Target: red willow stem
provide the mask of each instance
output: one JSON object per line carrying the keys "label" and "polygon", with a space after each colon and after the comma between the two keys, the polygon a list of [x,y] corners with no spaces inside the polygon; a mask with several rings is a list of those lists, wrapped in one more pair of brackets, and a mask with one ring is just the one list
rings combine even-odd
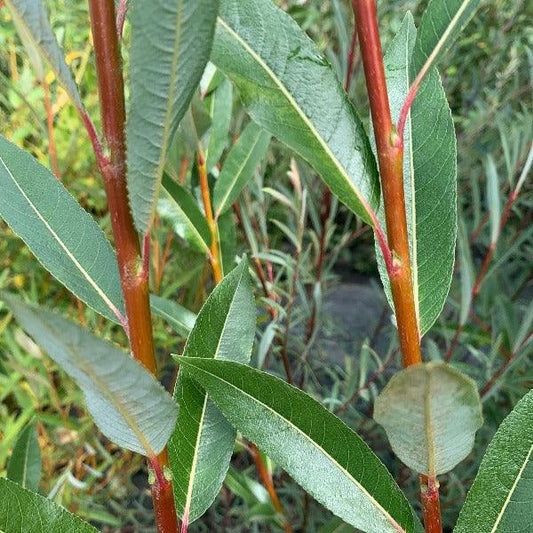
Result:
{"label": "red willow stem", "polygon": [[[403,149],[397,145],[397,133],[391,119],[377,20],[375,0],[352,0],[364,69],[376,141],[384,202],[388,242],[392,257],[388,269],[392,292],[404,366],[421,363],[420,336],[411,273],[403,179]],[[379,240],[383,240],[385,236],[375,233]]]}
{"label": "red willow stem", "polygon": [[[110,158],[108,162],[100,154],[96,153],[104,181],[109,208],[128,322],[130,344],[133,356],[155,375],[157,371],[151,323],[148,276],[144,270],[138,233],[135,228],[128,200],[126,178],[125,100],[120,50],[116,28],[114,2],[107,0],[89,0],[90,19],[94,43],[95,59],[104,136],[110,151]],[[160,533],[176,533],[178,527],[171,482],[163,483],[160,475],[151,488],[157,527]],[[158,455],[159,472],[169,465],[166,449]]]}
{"label": "red willow stem", "polygon": [[[384,204],[388,243],[392,256],[392,266],[387,266],[392,293],[404,367],[421,363],[420,338],[417,311],[411,273],[410,258],[403,179],[403,142],[392,122],[390,111],[377,18],[376,0],[352,0],[362,59],[363,63],[377,150]],[[435,478],[427,479],[421,476],[421,495],[423,506],[426,533],[442,533],[438,484]]]}

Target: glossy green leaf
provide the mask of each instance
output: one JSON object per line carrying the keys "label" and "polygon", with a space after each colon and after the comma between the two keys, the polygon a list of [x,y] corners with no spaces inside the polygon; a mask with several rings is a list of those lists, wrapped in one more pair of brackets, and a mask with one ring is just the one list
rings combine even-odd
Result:
{"label": "glossy green leaf", "polygon": [[488,447],[476,477],[460,513],[454,533],[470,533],[476,531],[491,533],[513,533],[530,531],[533,523],[533,391],[529,391],[518,403],[513,410],[502,423]]}
{"label": "glossy green leaf", "polygon": [[232,83],[225,79],[222,82],[211,95],[209,105],[212,124],[207,151],[206,164],[208,172],[217,164],[222,154],[228,143],[228,138],[231,121],[232,108],[233,104],[233,92]]}
{"label": "glossy green leaf", "polygon": [[127,125],[128,152],[127,156],[129,196],[135,223],[140,233],[145,233],[150,229],[154,215],[165,163],[166,151],[179,122],[185,114],[209,58],[218,7],[218,0],[156,0],[132,2],[129,11],[129,19],[131,24],[130,77],[130,109]]}
{"label": "glossy green leaf", "polygon": [[258,164],[265,155],[272,136],[252,121],[244,129],[239,139],[233,147],[225,160],[224,165],[214,187],[213,200],[216,217],[229,209],[247,183],[252,177]]}
{"label": "glossy green leaf", "polygon": [[[32,48],[38,49],[53,71],[56,77],[71,99],[76,107],[82,110],[83,106],[78,89],[70,70],[65,61],[63,52],[59,46],[50,25],[43,0],[5,0],[12,14],[17,27],[23,36],[22,38],[28,40]],[[44,72],[36,74],[44,76]]]}
{"label": "glossy green leaf", "polygon": [[481,0],[430,0],[426,9],[423,14],[421,19],[413,61],[412,73],[414,77],[431,56],[431,64],[434,65],[450,47],[478,8]]}
{"label": "glossy green leaf", "polygon": [[171,224],[176,234],[181,237],[197,249],[205,253],[209,252],[211,241],[211,234],[205,217],[193,196],[182,186],[172,180],[165,174],[163,178],[164,191],[158,203],[158,212],[160,216]]}
{"label": "glossy green leaf", "polygon": [[18,148],[0,136],[0,215],[17,235],[23,240],[42,265],[68,289],[99,313],[114,321],[124,314],[124,306],[116,257],[110,244],[93,218],[83,209],[51,172],[41,165],[28,153]]}
{"label": "glossy green leaf", "polygon": [[227,419],[248,439],[255,443],[314,498],[346,522],[363,531],[373,533],[394,533],[415,531],[415,517],[405,497],[385,467],[358,435],[319,403],[298,389],[269,374],[235,362],[187,357],[180,357],[182,372],[187,376],[196,380],[208,393]]}
{"label": "glossy green leaf", "polygon": [[450,471],[472,451],[475,434],[483,423],[481,404],[476,385],[471,379],[445,363],[437,362],[430,362],[409,367],[394,375],[375,401],[374,412],[374,419],[384,427],[393,451],[405,464],[418,473],[434,476]]}
{"label": "glossy green leaf", "polygon": [[7,477],[12,481],[27,489],[35,491],[38,489],[41,473],[42,462],[40,449],[37,437],[35,421],[31,421],[21,432],[14,447],[9,460],[7,470]]}
{"label": "glossy green leaf", "polygon": [[154,295],[150,295],[150,303],[152,312],[156,315],[164,319],[180,335],[187,336],[194,325],[196,318],[195,314],[176,302],[171,300]]}
{"label": "glossy green leaf", "polygon": [[[453,272],[457,226],[456,199],[456,142],[452,116],[437,72],[434,68],[423,83],[413,104],[404,134],[404,187],[414,292],[421,335],[427,332],[440,314],[448,294]],[[385,67],[392,117],[397,121],[410,85],[409,60],[414,50],[416,33],[412,16],[408,12],[398,33],[385,54]],[[392,298],[387,274],[381,259],[380,275],[392,306]],[[384,216],[382,208],[377,215],[383,220]],[[381,258],[381,251],[376,251]]]}
{"label": "glossy green leaf", "polygon": [[376,165],[366,133],[353,107],[329,63],[291,17],[276,7],[272,2],[263,0],[222,0],[211,60],[234,82],[247,109],[253,120],[307,160],[322,177],[336,196],[352,210],[370,223],[365,203],[377,206],[379,195],[379,185]]}
{"label": "glossy green leaf", "polygon": [[[202,515],[215,499],[226,476],[236,437],[235,431],[200,387],[191,379],[180,372],[174,395],[179,405],[178,422],[168,447],[172,472],[176,507],[184,522],[191,523]],[[250,358],[255,332],[255,309],[247,260],[243,262],[222,280],[203,305],[183,351],[189,358],[231,359],[246,363]]]}
{"label": "glossy green leaf", "polygon": [[5,533],[53,533],[57,532],[96,533],[98,530],[49,499],[28,490],[9,480],[0,478],[0,532]]}
{"label": "glossy green leaf", "polygon": [[24,303],[12,295],[2,292],[0,298],[5,301],[22,327],[78,385],[84,393],[88,409],[101,431],[114,443],[129,450],[145,455],[152,456],[163,449],[173,430],[176,420],[176,406],[172,398],[146,369],[127,354],[75,324],[45,309]]}

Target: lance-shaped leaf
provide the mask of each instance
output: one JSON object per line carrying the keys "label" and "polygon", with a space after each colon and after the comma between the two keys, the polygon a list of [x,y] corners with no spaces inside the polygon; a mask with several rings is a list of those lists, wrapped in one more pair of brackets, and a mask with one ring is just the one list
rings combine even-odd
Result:
{"label": "lance-shaped leaf", "polygon": [[151,309],[153,313],[167,321],[178,334],[187,336],[194,325],[196,319],[196,315],[181,305],[171,300],[154,295],[150,295],[150,301]]}
{"label": "lance-shaped leaf", "polygon": [[235,265],[235,261],[237,250],[237,240],[235,220],[233,211],[229,210],[222,214],[217,221],[217,233],[219,250],[221,251],[220,258],[222,271],[224,276],[228,274],[232,270]]}
{"label": "lance-shaped leaf", "polygon": [[233,101],[233,91],[232,84],[226,78],[222,82],[211,95],[209,103],[212,124],[207,151],[207,158],[206,162],[207,170],[210,171],[219,160],[228,143],[228,138],[230,126]]}
{"label": "lance-shaped leaf", "polygon": [[68,289],[95,310],[106,317],[115,321],[124,315],[124,306],[116,257],[110,244],[96,222],[77,202],[51,172],[41,165],[28,153],[18,148],[0,136],[0,215],[17,235],[23,240],[42,265]]}
{"label": "lance-shaped leaf", "polygon": [[[48,63],[56,77],[78,109],[82,110],[83,106],[77,86],[65,61],[63,52],[59,46],[51,28],[43,0],[5,0],[9,8],[22,39],[27,41],[30,47],[39,51]],[[34,67],[39,68],[38,61],[32,60]],[[37,71],[38,76],[44,74]]]}
{"label": "lance-shaped leaf", "polygon": [[96,337],[81,327],[47,310],[24,303],[19,299],[2,291],[0,298],[5,301],[22,327],[81,388],[85,396],[88,409],[101,431],[113,442],[129,450],[149,456],[159,453],[164,447],[172,432],[176,421],[176,406],[172,398],[147,370],[127,354],[105,341]]}
{"label": "lance-shaped leaf", "polygon": [[0,530],[4,533],[19,533],[23,532],[34,533],[68,532],[85,533],[98,533],[97,529],[49,499],[28,490],[9,480],[0,478]]}
{"label": "lance-shaped leaf", "polygon": [[394,375],[376,400],[374,408],[374,419],[384,427],[394,452],[409,467],[419,473],[434,476],[450,471],[471,452],[476,431],[480,428],[483,422],[481,404],[476,384],[469,378],[445,363],[431,362],[410,367]]}
{"label": "lance-shaped leaf", "polygon": [[164,219],[171,223],[175,233],[181,237],[197,249],[205,253],[209,253],[211,241],[211,233],[205,217],[193,196],[182,186],[175,182],[165,174],[163,178],[164,192],[159,201],[158,206],[159,215]]}
{"label": "lance-shaped leaf", "polygon": [[150,229],[154,215],[165,162],[167,148],[178,125],[186,111],[209,58],[218,8],[218,0],[156,0],[132,2],[129,12],[131,26],[130,77],[130,109],[127,125],[127,144],[128,186],[133,215],[138,230],[144,234]]}
{"label": "lance-shaped leaf", "polygon": [[35,491],[38,489],[42,464],[40,448],[37,438],[35,421],[31,421],[21,432],[13,449],[7,468],[7,478],[25,488]]}
{"label": "lance-shaped leaf", "polygon": [[189,357],[180,357],[182,372],[203,387],[225,416],[245,437],[255,443],[314,498],[346,522],[363,531],[371,533],[393,533],[419,531],[414,515],[405,497],[383,464],[358,435],[319,403],[300,390],[269,374],[235,362]]}
{"label": "lance-shaped leaf", "polygon": [[[446,300],[452,279],[457,226],[456,201],[456,139],[450,110],[437,72],[434,68],[423,83],[414,102],[404,132],[404,186],[412,272],[419,327],[422,334],[428,331],[439,315]],[[412,16],[408,12],[397,35],[386,52],[384,61],[392,118],[397,121],[410,84],[410,72],[409,58],[413,55],[416,33]],[[382,260],[380,250],[375,248],[380,259],[380,273],[388,298],[393,305],[387,273]],[[383,209],[379,209],[378,218],[383,219]]]}
{"label": "lance-shaped leaf", "polygon": [[239,139],[233,147],[225,160],[224,165],[214,187],[213,200],[216,218],[229,209],[253,174],[257,166],[265,154],[271,139],[271,135],[251,121],[244,129]]}
{"label": "lance-shaped leaf", "polygon": [[513,410],[502,423],[488,447],[476,477],[460,513],[454,533],[470,533],[476,531],[491,533],[510,533],[530,531],[533,523],[533,391],[529,391],[518,403]]}
{"label": "lance-shaped leaf", "polygon": [[[235,431],[200,387],[191,379],[180,372],[175,391],[175,397],[179,406],[178,422],[168,446],[173,477],[174,494],[177,510],[185,523],[191,523],[202,515],[211,504],[220,490],[228,469],[236,437]],[[240,265],[223,279],[206,301],[199,314],[185,346],[184,353],[193,358],[231,359],[247,363],[250,357],[255,333],[255,310],[247,261],[243,260]]]}
{"label": "lance-shaped leaf", "polygon": [[429,58],[430,65],[435,65],[439,58],[446,52],[469,21],[479,6],[481,0],[430,0],[427,7],[422,16],[417,41],[413,58],[412,74],[414,78]]}
{"label": "lance-shaped leaf", "polygon": [[241,97],[253,120],[303,157],[317,170],[336,196],[354,212],[370,223],[366,203],[375,208],[378,202],[379,190],[375,160],[365,131],[353,107],[329,63],[291,17],[276,7],[272,2],[263,0],[222,0],[213,48],[212,61],[238,86]]}

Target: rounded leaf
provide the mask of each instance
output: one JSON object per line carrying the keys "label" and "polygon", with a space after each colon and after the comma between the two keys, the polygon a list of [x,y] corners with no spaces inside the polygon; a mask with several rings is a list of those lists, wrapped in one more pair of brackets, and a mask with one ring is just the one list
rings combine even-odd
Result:
{"label": "rounded leaf", "polygon": [[473,447],[475,434],[483,422],[480,398],[475,383],[469,378],[445,363],[431,362],[410,367],[400,372],[393,377],[376,400],[373,418],[384,427],[394,452],[407,466],[419,473],[434,476],[450,471],[469,454]]}

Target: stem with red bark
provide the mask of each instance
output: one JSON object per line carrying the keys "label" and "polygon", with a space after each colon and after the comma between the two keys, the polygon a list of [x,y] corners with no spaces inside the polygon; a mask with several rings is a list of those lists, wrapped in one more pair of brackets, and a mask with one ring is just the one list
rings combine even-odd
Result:
{"label": "stem with red bark", "polygon": [[[113,2],[106,0],[89,0],[91,27],[93,35],[98,86],[104,135],[110,151],[110,157],[108,161],[97,152],[97,158],[104,181],[109,208],[127,316],[130,345],[134,357],[139,361],[154,375],[157,371],[151,323],[148,277],[144,271],[139,236],[135,228],[128,201],[126,177],[125,105],[121,58],[115,22],[115,8]],[[162,533],[177,533],[177,520],[171,483],[159,475],[151,488],[158,531]],[[160,473],[169,464],[166,449],[157,458],[156,472]]]}
{"label": "stem with red bark", "polygon": [[[378,157],[386,221],[388,246],[392,254],[392,264],[387,266],[394,306],[404,367],[421,363],[419,320],[412,279],[403,180],[403,144],[392,121],[390,111],[377,18],[376,0],[352,0],[353,7],[371,112]],[[437,479],[421,477],[421,493],[423,505],[425,529],[427,533],[442,533],[438,487]]]}

